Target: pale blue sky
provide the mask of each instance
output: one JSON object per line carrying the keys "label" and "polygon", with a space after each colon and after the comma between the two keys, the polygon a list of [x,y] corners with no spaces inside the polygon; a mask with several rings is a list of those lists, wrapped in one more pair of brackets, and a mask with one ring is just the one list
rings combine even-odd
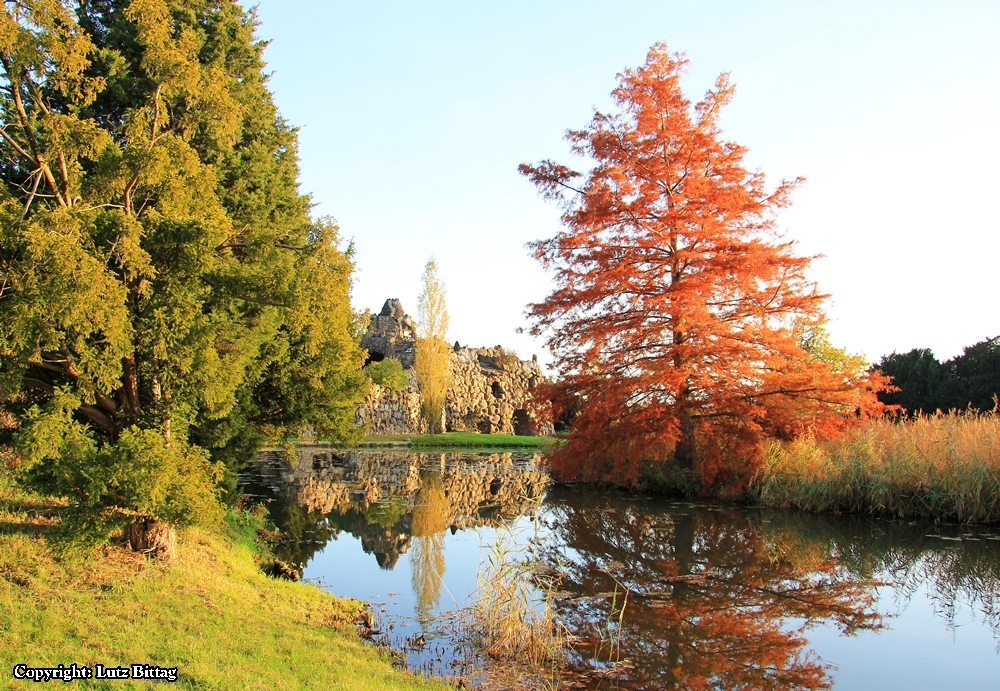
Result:
{"label": "pale blue sky", "polygon": [[317,214],[333,215],[357,247],[356,307],[378,310],[386,297],[397,297],[415,314],[420,275],[429,255],[435,254],[450,297],[451,339],[474,345],[504,344],[547,360],[541,343],[517,333],[525,303],[544,299],[549,280],[523,247],[525,242],[555,234],[560,213],[515,172],[518,164],[549,157],[574,166],[561,135],[590,121],[593,108],[607,109],[618,71],[641,64],[650,45],[661,40],[691,60],[685,91],[696,101],[723,70],[731,73],[738,95],[721,121],[727,137],[750,148],[749,161],[775,181],[783,177],[808,177],[780,222],[805,254],[824,254],[812,271],[821,288],[834,296],[828,310],[835,342],[876,360],[887,352],[930,346],[942,360],[978,340],[999,334],[1000,225],[994,207],[1000,197],[1000,137],[996,130],[1000,100],[1000,2],[790,2],[401,2],[338,2],[263,0],[258,9],[276,101],[286,119],[301,128],[302,189],[313,195]]}

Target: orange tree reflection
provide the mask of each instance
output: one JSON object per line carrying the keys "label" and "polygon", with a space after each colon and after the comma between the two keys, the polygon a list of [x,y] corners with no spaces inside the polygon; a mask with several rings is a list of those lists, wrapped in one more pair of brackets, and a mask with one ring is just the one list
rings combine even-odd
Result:
{"label": "orange tree reflection", "polygon": [[[832,684],[826,665],[807,646],[803,631],[820,622],[836,624],[846,635],[881,627],[881,618],[875,608],[877,582],[852,576],[838,562],[835,554],[797,553],[774,544],[747,513],[674,505],[665,510],[609,496],[564,492],[552,505],[546,523],[554,533],[541,552],[544,563],[563,574],[559,596],[559,615],[578,640],[571,665],[577,679],[607,688],[640,689],[753,689],[780,690],[829,688]],[[620,609],[626,589],[629,595],[623,616]]]}

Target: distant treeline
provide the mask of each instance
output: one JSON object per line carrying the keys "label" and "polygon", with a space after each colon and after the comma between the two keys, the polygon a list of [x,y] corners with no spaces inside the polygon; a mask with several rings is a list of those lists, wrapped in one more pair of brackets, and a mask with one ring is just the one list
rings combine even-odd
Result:
{"label": "distant treeline", "polygon": [[908,415],[971,408],[981,411],[993,410],[995,404],[994,397],[1000,395],[1000,335],[965,348],[963,354],[941,364],[929,349],[914,349],[906,353],[893,353],[882,358],[875,368],[892,378],[899,391],[878,394],[882,403],[900,405]]}

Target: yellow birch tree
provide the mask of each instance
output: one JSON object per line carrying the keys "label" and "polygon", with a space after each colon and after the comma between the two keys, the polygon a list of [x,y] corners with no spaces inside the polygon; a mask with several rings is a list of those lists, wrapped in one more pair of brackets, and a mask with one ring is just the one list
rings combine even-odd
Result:
{"label": "yellow birch tree", "polygon": [[415,372],[422,397],[422,411],[429,433],[444,432],[443,412],[446,394],[451,382],[450,369],[450,348],[447,342],[448,320],[444,285],[438,277],[436,261],[432,256],[426,265],[422,278],[423,288],[418,300],[418,318],[415,345]]}

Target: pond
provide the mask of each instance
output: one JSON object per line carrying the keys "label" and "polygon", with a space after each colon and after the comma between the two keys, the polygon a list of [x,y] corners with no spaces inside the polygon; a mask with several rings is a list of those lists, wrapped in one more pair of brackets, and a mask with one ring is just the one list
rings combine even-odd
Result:
{"label": "pond", "polygon": [[535,453],[420,453],[299,447],[294,463],[279,452],[264,452],[241,476],[244,493],[269,502],[269,513],[284,537],[275,552],[285,562],[304,565],[304,577],[337,594],[370,602],[383,641],[394,645],[411,668],[445,676],[476,662],[457,641],[452,612],[469,605],[483,562],[496,557],[496,544],[532,561],[558,617],[573,637],[569,687],[613,689],[891,689],[1000,689],[1000,529],[846,516],[800,514],[719,504],[675,501],[632,494],[549,486]]}

